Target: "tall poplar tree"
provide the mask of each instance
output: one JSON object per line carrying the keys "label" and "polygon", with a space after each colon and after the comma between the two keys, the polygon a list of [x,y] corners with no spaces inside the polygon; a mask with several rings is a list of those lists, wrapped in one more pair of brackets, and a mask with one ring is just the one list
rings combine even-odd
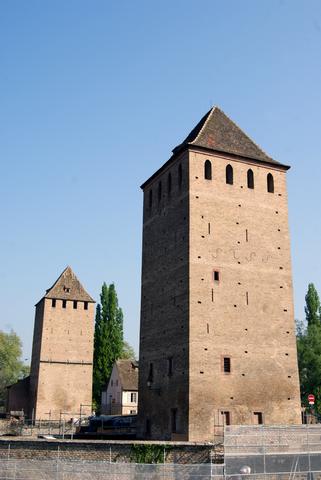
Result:
{"label": "tall poplar tree", "polygon": [[307,323],[305,328],[300,324],[297,333],[297,345],[301,395],[301,399],[302,403],[308,406],[308,402],[307,398],[308,394],[314,394],[316,400],[314,410],[316,413],[321,414],[321,332],[320,309],[320,302],[318,293],[314,285],[310,283],[305,297],[306,303],[305,310]]}
{"label": "tall poplar tree", "polygon": [[319,295],[313,283],[308,284],[308,291],[305,297],[306,303],[305,309],[306,317],[307,322],[308,326],[313,325],[320,324],[320,312],[321,312]]}
{"label": "tall poplar tree", "polygon": [[102,388],[110,376],[114,362],[122,356],[124,342],[123,339],[123,313],[118,304],[118,300],[115,285],[111,283],[108,287],[105,282],[102,286],[102,291],[100,296],[101,304],[97,304],[95,324],[94,347],[93,384],[93,400],[99,408]]}

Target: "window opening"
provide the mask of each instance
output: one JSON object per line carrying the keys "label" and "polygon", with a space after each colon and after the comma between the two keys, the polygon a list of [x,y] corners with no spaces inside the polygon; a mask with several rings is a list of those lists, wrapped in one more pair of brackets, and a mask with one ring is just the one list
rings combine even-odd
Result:
{"label": "window opening", "polygon": [[152,207],[153,199],[153,193],[151,189],[149,192],[149,209],[153,208]]}
{"label": "window opening", "polygon": [[231,165],[230,164],[226,166],[226,183],[232,185],[233,183],[233,169]]}
{"label": "window opening", "polygon": [[246,228],[246,242],[248,242],[248,231]]}
{"label": "window opening", "polygon": [[207,334],[209,334],[209,324],[207,322]]}
{"label": "window opening", "polygon": [[181,163],[178,168],[178,185],[180,189],[182,185],[182,168]]}
{"label": "window opening", "polygon": [[270,172],[267,176],[267,191],[270,193],[274,193],[274,181],[273,177],[271,173]]}
{"label": "window opening", "polygon": [[62,300],[62,308],[66,308],[66,305],[67,301],[66,300]]}
{"label": "window opening", "polygon": [[248,306],[249,302],[249,295],[247,291],[246,293],[246,303]]}
{"label": "window opening", "polygon": [[254,175],[252,170],[250,168],[247,172],[247,187],[250,189],[254,189]]}
{"label": "window opening", "polygon": [[220,280],[220,276],[219,271],[213,271],[213,279],[214,281],[218,281]]}
{"label": "window opening", "polygon": [[231,371],[231,358],[229,357],[223,357],[223,369],[224,373],[230,373]]}
{"label": "window opening", "polygon": [[172,180],[171,175],[171,173],[168,174],[167,183],[167,191],[169,197],[171,193]]}
{"label": "window opening", "polygon": [[151,435],[151,423],[150,419],[147,418],[146,421],[146,435],[149,436]]}
{"label": "window opening", "polygon": [[263,424],[263,413],[261,412],[255,412],[253,413],[254,415],[254,423],[259,425]]}
{"label": "window opening", "polygon": [[77,309],[77,301],[73,301],[73,309]]}
{"label": "window opening", "polygon": [[52,308],[55,308],[56,306],[56,299],[52,299]]}
{"label": "window opening", "polygon": [[172,408],[171,411],[171,431],[172,433],[176,433],[177,431],[177,408]]}
{"label": "window opening", "polygon": [[212,302],[214,302],[214,291],[212,288],[211,292]]}
{"label": "window opening", "polygon": [[208,223],[208,234],[212,233],[211,232],[211,225],[212,224]]}
{"label": "window opening", "polygon": [[136,392],[132,392],[130,395],[130,399],[131,403],[136,403],[137,401],[137,394]]}
{"label": "window opening", "polygon": [[211,180],[212,178],[212,165],[210,161],[208,160],[206,160],[204,164],[204,178],[207,180]]}
{"label": "window opening", "polygon": [[221,411],[221,413],[223,421],[223,425],[230,425],[230,412],[228,411]]}
{"label": "window opening", "polygon": [[88,303],[86,300],[84,303],[84,310],[88,310]]}
{"label": "window opening", "polygon": [[172,376],[173,374],[173,357],[168,357],[167,362],[168,360],[168,376]]}
{"label": "window opening", "polygon": [[148,382],[153,383],[154,375],[153,367],[153,363],[150,363],[149,368]]}

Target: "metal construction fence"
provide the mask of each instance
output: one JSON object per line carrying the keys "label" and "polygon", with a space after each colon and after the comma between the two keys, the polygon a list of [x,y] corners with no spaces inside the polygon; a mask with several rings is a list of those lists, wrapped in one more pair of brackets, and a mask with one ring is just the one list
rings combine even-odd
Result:
{"label": "metal construction fence", "polygon": [[317,480],[321,479],[321,424],[313,425],[287,426],[267,426],[263,425],[251,426],[226,426],[224,438],[224,477],[230,479],[276,479],[302,479]]}
{"label": "metal construction fence", "polygon": [[124,463],[114,463],[95,461],[74,461],[48,460],[30,460],[8,459],[0,461],[0,479],[3,480],[140,480],[144,479],[157,480],[223,480],[222,469],[221,465],[210,464],[192,465],[170,464],[146,464]]}

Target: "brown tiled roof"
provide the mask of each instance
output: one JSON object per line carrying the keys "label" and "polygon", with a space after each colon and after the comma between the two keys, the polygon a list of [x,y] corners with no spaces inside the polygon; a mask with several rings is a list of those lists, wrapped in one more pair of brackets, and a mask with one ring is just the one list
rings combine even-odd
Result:
{"label": "brown tiled roof", "polygon": [[270,157],[257,145],[221,110],[217,107],[212,107],[189,134],[182,143],[173,149],[173,154],[177,153],[186,146],[192,145],[208,149],[237,155],[271,164],[282,165]]}
{"label": "brown tiled roof", "polygon": [[44,298],[50,298],[70,300],[86,301],[95,303],[92,297],[87,293],[82,285],[70,267],[68,266],[62,273],[53,285],[53,286],[46,291]]}
{"label": "brown tiled roof", "polygon": [[201,149],[208,150],[230,154],[247,159],[250,161],[273,165],[282,169],[291,168],[275,160],[270,157],[257,145],[221,110],[217,107],[214,107],[209,110],[185,139],[183,142],[174,148],[172,157],[141,185],[142,190],[166,168],[175,160],[177,156],[189,147],[197,147]]}
{"label": "brown tiled roof", "polygon": [[121,360],[117,360],[116,363],[121,383],[123,390],[134,390],[132,391],[138,390],[138,364],[136,361],[123,359]]}

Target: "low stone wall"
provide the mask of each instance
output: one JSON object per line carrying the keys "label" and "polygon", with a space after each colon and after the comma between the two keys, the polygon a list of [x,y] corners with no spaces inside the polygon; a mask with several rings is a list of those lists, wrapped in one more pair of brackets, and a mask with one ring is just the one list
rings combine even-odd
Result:
{"label": "low stone wall", "polygon": [[62,460],[96,460],[112,462],[133,462],[138,463],[150,460],[153,455],[158,456],[160,462],[170,463],[191,464],[199,464],[213,462],[222,463],[222,447],[208,444],[173,442],[111,441],[79,440],[62,440],[24,439],[0,438],[0,460],[4,458],[21,459],[45,459],[47,460],[60,458]]}

